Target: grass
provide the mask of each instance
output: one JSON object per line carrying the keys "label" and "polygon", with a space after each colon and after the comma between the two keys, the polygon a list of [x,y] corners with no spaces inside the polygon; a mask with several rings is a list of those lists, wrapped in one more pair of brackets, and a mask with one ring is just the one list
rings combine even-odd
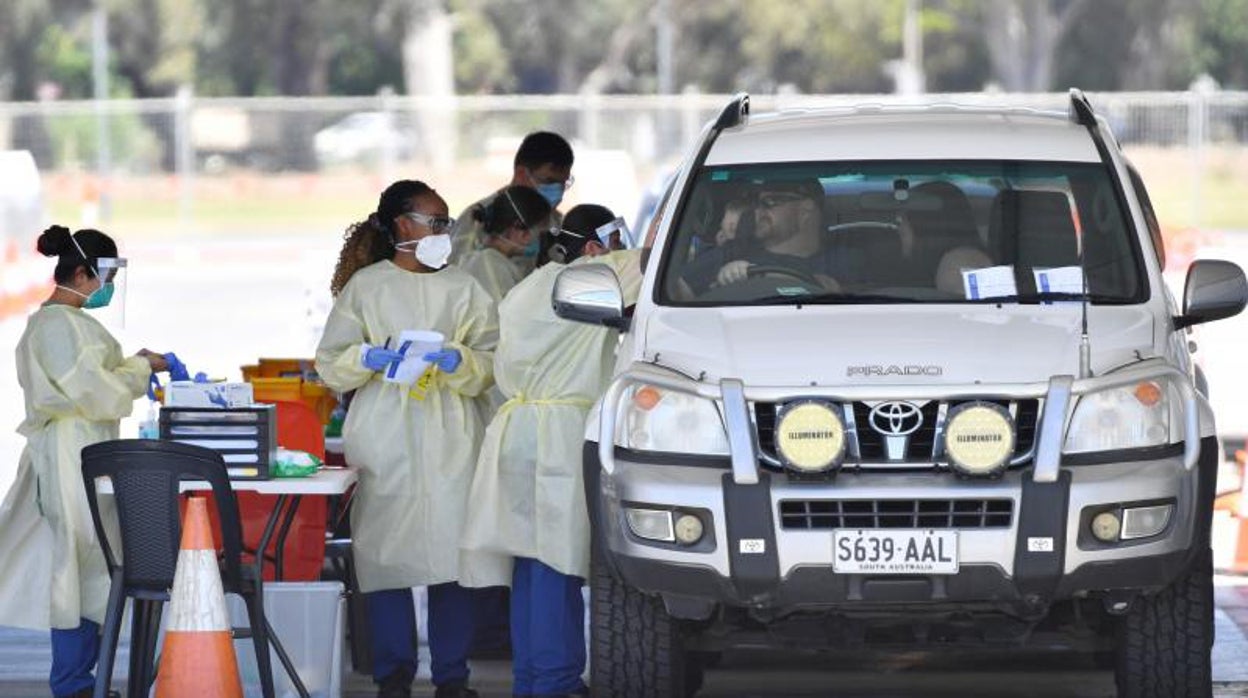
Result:
{"label": "grass", "polygon": [[1193,176],[1197,164],[1187,149],[1131,149],[1127,154],[1140,171],[1163,227],[1172,230],[1194,229],[1207,231],[1212,230],[1248,229],[1248,147],[1225,147],[1206,151],[1202,159],[1202,175],[1198,181],[1200,207],[1194,206],[1198,180]]}

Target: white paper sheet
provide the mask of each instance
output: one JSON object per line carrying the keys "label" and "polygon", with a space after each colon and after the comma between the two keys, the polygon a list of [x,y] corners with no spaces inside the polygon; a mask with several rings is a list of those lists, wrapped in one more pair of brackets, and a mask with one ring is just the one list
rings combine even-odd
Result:
{"label": "white paper sheet", "polygon": [[1043,269],[1034,269],[1034,275],[1036,287],[1039,293],[1059,293],[1080,294],[1084,293],[1084,278],[1082,268],[1077,266]]}
{"label": "white paper sheet", "polygon": [[1014,276],[1013,266],[1005,265],[962,271],[965,295],[968,300],[974,300],[1014,296],[1018,294]]}

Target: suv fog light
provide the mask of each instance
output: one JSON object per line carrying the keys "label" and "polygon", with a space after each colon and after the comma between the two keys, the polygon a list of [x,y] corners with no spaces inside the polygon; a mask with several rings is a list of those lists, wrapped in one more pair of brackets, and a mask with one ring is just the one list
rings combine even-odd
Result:
{"label": "suv fog light", "polygon": [[676,519],[675,526],[675,536],[678,542],[685,545],[692,545],[698,542],[702,537],[704,531],[702,522],[697,516],[690,514],[683,514]]}
{"label": "suv fog light", "polygon": [[945,451],[953,467],[964,475],[973,476],[997,476],[1007,467],[1016,443],[1015,425],[1007,410],[995,403],[971,402],[955,407],[948,415],[945,437]]}
{"label": "suv fog light", "polygon": [[1121,530],[1121,522],[1118,516],[1115,512],[1103,512],[1094,517],[1091,523],[1091,529],[1092,533],[1098,540],[1108,543],[1113,543],[1119,541],[1119,534]]}
{"label": "suv fog light", "polygon": [[1127,540],[1150,537],[1160,533],[1167,527],[1173,507],[1169,504],[1130,508],[1125,509],[1123,514],[1122,539]]}
{"label": "suv fog light", "polygon": [[643,539],[664,542],[675,542],[671,512],[664,510],[642,509],[627,508],[626,517],[629,527],[633,534]]}
{"label": "suv fog light", "polygon": [[776,416],[775,439],[778,454],[787,467],[801,475],[812,475],[833,471],[841,465],[846,451],[846,428],[839,409],[825,403],[814,401],[802,401],[785,405]]}

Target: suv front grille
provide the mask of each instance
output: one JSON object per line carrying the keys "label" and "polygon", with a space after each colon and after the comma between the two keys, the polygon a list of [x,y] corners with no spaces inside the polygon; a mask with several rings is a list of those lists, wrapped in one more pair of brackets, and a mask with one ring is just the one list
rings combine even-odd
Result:
{"label": "suv front grille", "polygon": [[1009,499],[890,499],[886,500],[781,500],[780,507],[782,528],[804,530],[916,528],[921,529],[971,529],[1008,528],[1012,525],[1013,501]]}
{"label": "suv front grille", "polygon": [[[943,454],[943,437],[945,415],[956,406],[972,400],[924,401],[910,401],[918,408],[921,418],[918,428],[909,434],[902,452],[891,458],[886,445],[886,437],[872,426],[870,415],[875,402],[833,403],[839,406],[848,428],[846,462],[851,465],[864,464],[896,465],[900,464],[929,465],[941,461]],[[995,403],[1009,410],[1014,419],[1017,432],[1017,441],[1013,459],[1022,459],[1033,451],[1040,409],[1040,399],[1008,400],[984,399],[980,401]],[[778,410],[783,403],[756,402],[754,406],[759,446],[766,459],[773,464],[779,463],[775,446],[775,429]]]}

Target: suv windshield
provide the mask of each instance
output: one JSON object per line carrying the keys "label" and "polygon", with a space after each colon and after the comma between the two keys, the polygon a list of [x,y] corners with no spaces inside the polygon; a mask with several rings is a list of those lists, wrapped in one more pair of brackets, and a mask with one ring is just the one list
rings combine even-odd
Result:
{"label": "suv windshield", "polygon": [[864,163],[840,162],[706,167],[699,172],[665,252],[659,301],[671,305],[745,305],[811,303],[945,303],[1062,301],[1087,297],[1094,303],[1140,303],[1148,296],[1138,245],[1105,167],[1101,164],[994,161],[951,163],[889,161]]}

